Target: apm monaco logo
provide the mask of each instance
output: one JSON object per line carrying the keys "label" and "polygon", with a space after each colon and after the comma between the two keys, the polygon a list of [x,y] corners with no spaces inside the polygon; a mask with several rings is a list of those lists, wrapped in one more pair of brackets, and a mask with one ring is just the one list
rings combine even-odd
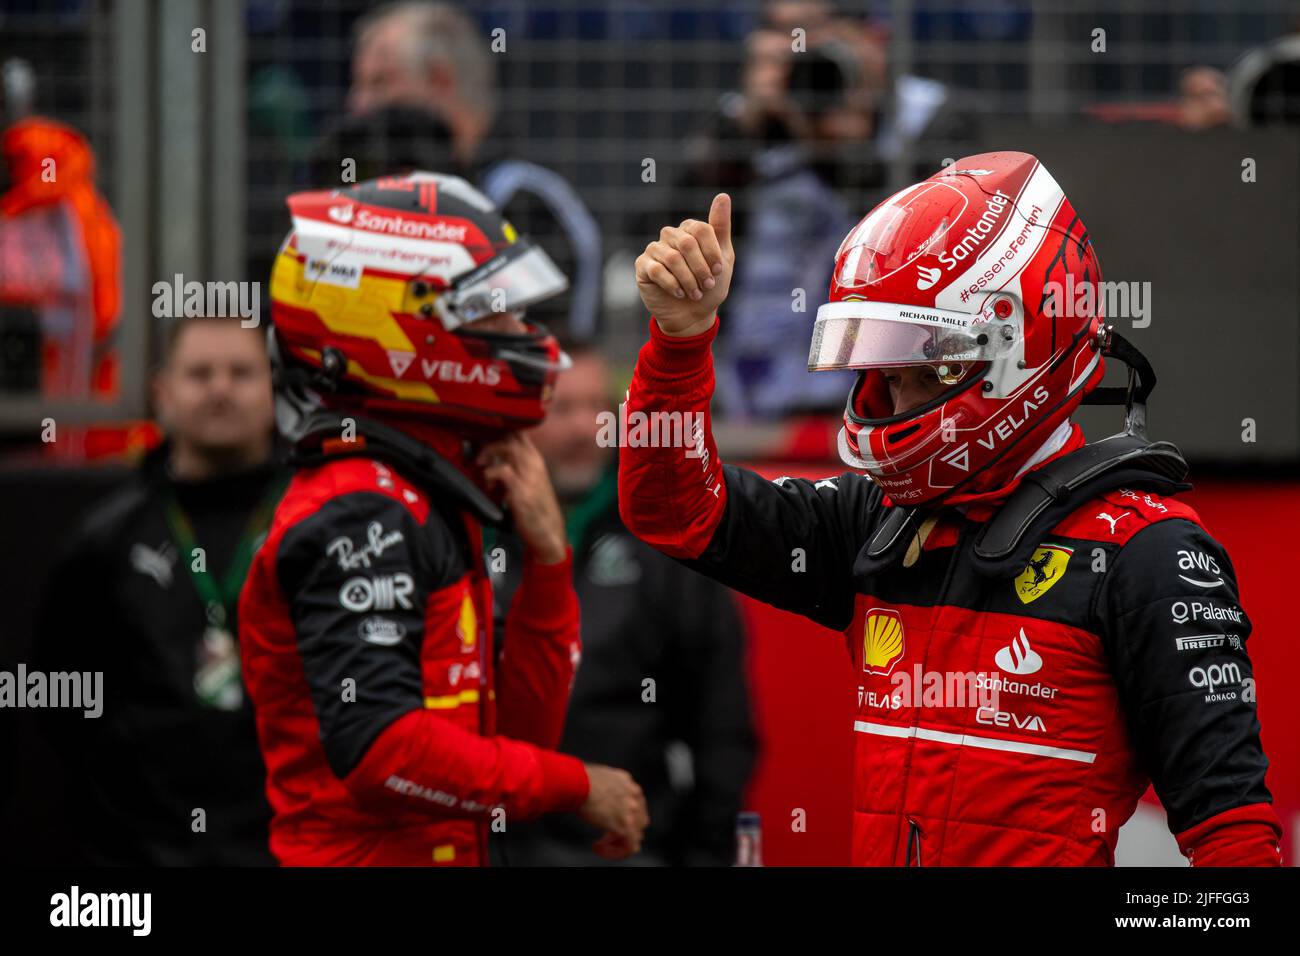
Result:
{"label": "apm monaco logo", "polygon": [[863,636],[863,670],[868,673],[886,677],[905,652],[904,630],[901,615],[895,609],[873,608],[866,613]]}
{"label": "apm monaco logo", "polygon": [[1224,664],[1214,663],[1207,667],[1193,667],[1188,673],[1188,679],[1193,687],[1206,691],[1204,699],[1206,703],[1237,700],[1239,689],[1246,683],[1238,663],[1230,662]]}
{"label": "apm monaco logo", "polygon": [[918,271],[917,288],[920,290],[927,290],[934,286],[942,276],[942,269],[935,267],[918,266]]}
{"label": "apm monaco logo", "polygon": [[1040,655],[1033,650],[1023,628],[1021,628],[1018,635],[1009,645],[999,649],[995,655],[995,662],[1001,671],[1020,675],[1027,675],[1035,673],[1043,667],[1043,661]]}

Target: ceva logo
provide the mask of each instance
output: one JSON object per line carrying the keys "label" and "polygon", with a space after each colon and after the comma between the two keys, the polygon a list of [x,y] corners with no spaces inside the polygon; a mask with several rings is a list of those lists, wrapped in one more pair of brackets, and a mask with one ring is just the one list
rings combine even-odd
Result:
{"label": "ceva logo", "polygon": [[1035,673],[1041,669],[1043,664],[1041,656],[1033,650],[1023,628],[1021,628],[1018,637],[1012,640],[1011,644],[998,650],[995,656],[995,662],[1002,671],[1019,675],[1026,675]]}

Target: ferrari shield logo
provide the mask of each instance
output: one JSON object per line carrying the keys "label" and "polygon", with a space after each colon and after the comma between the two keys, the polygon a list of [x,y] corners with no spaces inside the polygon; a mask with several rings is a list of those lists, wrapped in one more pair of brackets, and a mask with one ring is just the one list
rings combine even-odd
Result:
{"label": "ferrari shield logo", "polygon": [[868,673],[887,676],[905,651],[903,624],[899,612],[891,609],[873,608],[866,613],[863,636],[863,670]]}
{"label": "ferrari shield logo", "polygon": [[1015,591],[1017,596],[1024,605],[1030,603],[1043,595],[1063,576],[1069,560],[1073,553],[1073,549],[1058,545],[1044,545],[1035,551],[1024,571],[1015,579]]}

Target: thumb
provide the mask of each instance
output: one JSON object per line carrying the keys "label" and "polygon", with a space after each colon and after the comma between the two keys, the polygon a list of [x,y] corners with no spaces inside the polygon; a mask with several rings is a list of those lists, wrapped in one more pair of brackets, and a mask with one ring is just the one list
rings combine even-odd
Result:
{"label": "thumb", "polygon": [[730,252],[732,248],[731,239],[731,199],[727,193],[719,193],[713,199],[709,214],[709,223],[714,231],[720,246],[725,252]]}

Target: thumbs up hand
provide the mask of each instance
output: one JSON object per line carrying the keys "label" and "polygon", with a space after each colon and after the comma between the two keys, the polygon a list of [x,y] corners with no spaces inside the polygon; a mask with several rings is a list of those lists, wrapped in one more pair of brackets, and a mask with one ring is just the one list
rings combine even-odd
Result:
{"label": "thumbs up hand", "polygon": [[720,193],[713,199],[707,222],[687,218],[678,227],[663,227],[659,240],[650,243],[636,261],[636,282],[643,302],[656,319],[662,331],[673,336],[687,336],[704,332],[712,326],[717,310],[728,294],[735,260],[731,234],[731,199],[726,193]]}

